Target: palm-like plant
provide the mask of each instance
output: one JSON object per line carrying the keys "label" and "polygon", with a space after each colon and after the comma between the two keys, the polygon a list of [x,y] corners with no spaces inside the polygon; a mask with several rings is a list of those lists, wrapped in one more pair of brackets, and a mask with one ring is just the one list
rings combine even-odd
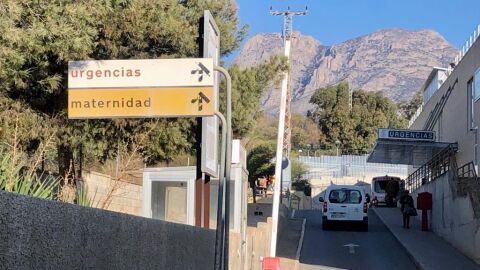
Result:
{"label": "palm-like plant", "polygon": [[83,185],[85,186],[79,187],[77,187],[76,194],[76,204],[82,206],[88,207],[92,207],[93,202],[88,196],[88,191],[87,186]]}
{"label": "palm-like plant", "polygon": [[42,173],[39,174],[34,171],[24,172],[22,169],[22,163],[18,160],[12,158],[10,154],[2,149],[0,149],[0,153],[1,157],[0,162],[0,190],[4,190],[10,192],[46,199],[55,199],[56,195],[55,195],[59,185],[60,179],[51,175]]}

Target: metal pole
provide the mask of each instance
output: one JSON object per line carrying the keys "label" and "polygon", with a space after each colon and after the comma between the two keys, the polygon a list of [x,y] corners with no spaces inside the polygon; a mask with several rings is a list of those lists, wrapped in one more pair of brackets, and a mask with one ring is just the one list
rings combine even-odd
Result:
{"label": "metal pole", "polygon": [[[270,251],[270,257],[275,257],[276,253],[277,233],[278,225],[278,221],[280,198],[280,180],[282,172],[283,150],[284,131],[285,123],[286,106],[288,79],[289,76],[288,71],[285,71],[282,83],[280,105],[277,140],[276,159],[275,173],[276,179],[274,189],[274,193],[272,211],[272,233]],[[290,53],[290,40],[285,39],[285,49],[284,54],[288,57]]]}
{"label": "metal pole", "polygon": [[226,104],[226,125],[227,129],[226,148],[226,164],[225,166],[226,184],[224,188],[225,192],[225,221],[224,260],[224,269],[228,269],[229,253],[229,242],[230,200],[230,186],[231,170],[232,148],[232,107],[232,98],[231,77],[226,69],[216,65],[213,69],[223,74],[226,80],[227,87]]}
{"label": "metal pole", "polygon": [[215,261],[214,270],[222,270],[223,244],[224,221],[223,202],[223,196],[225,177],[225,167],[226,145],[227,132],[226,125],[227,127],[225,118],[219,111],[215,111],[215,115],[220,119],[222,126],[222,134],[221,151],[219,179],[218,197],[217,216],[216,232],[215,251]]}
{"label": "metal pole", "polygon": [[[277,179],[275,183],[272,211],[272,233],[270,251],[270,257],[275,257],[276,253],[277,234],[278,226],[278,218],[280,201],[283,153],[282,152],[284,144],[285,122],[287,110],[287,100],[289,76],[288,71],[286,71],[282,82],[279,118],[277,141],[276,163],[275,170],[275,175]],[[288,60],[290,55],[290,51],[292,32],[292,17],[295,15],[307,15],[307,8],[303,11],[293,11],[288,8],[288,10],[282,11],[274,11],[270,7],[270,15],[284,15],[284,27],[283,31],[284,43],[284,55]],[[288,158],[290,146],[287,146],[287,158]],[[286,143],[290,145],[290,141]]]}

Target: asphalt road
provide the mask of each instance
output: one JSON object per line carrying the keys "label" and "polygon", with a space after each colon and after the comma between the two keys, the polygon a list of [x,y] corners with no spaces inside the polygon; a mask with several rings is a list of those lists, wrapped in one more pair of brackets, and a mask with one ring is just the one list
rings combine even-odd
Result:
{"label": "asphalt road", "polygon": [[[339,269],[380,270],[392,270],[397,269],[402,270],[417,269],[414,263],[403,248],[391,234],[385,226],[373,211],[369,211],[369,232],[363,232],[360,228],[352,226],[339,226],[329,231],[322,231],[321,226],[321,211],[305,210],[296,212],[295,217],[303,218],[307,218],[305,233],[302,251],[300,256],[301,270]],[[353,244],[353,247],[344,246],[349,244]]]}

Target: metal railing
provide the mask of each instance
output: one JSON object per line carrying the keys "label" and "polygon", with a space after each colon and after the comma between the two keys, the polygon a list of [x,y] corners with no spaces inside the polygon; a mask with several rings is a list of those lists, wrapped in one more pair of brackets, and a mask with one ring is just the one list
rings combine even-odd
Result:
{"label": "metal railing", "polygon": [[477,174],[475,168],[475,166],[473,162],[470,162],[466,164],[457,169],[457,174],[458,178],[472,178],[477,179]]}
{"label": "metal railing", "polygon": [[455,153],[457,152],[458,148],[457,144],[451,144],[437,154],[429,161],[423,165],[414,172],[407,177],[406,182],[408,189],[412,192],[419,188],[423,185],[436,179],[451,170],[456,172],[456,168]]}

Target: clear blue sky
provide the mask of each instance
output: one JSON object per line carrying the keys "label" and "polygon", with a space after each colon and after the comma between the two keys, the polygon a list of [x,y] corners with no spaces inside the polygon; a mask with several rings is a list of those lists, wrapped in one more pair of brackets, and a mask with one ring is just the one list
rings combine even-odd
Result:
{"label": "clear blue sky", "polygon": [[302,9],[308,4],[309,14],[304,17],[295,17],[293,24],[294,30],[314,37],[323,44],[328,45],[337,44],[349,39],[373,32],[379,29],[392,28],[400,28],[412,30],[428,28],[437,31],[442,35],[453,45],[459,49],[463,45],[480,21],[480,0],[237,0],[240,9],[239,16],[242,24],[250,24],[249,36],[264,32],[280,32],[282,28],[283,18],[279,16],[272,16],[268,14],[270,5],[275,9],[286,9],[288,5],[292,9]]}

